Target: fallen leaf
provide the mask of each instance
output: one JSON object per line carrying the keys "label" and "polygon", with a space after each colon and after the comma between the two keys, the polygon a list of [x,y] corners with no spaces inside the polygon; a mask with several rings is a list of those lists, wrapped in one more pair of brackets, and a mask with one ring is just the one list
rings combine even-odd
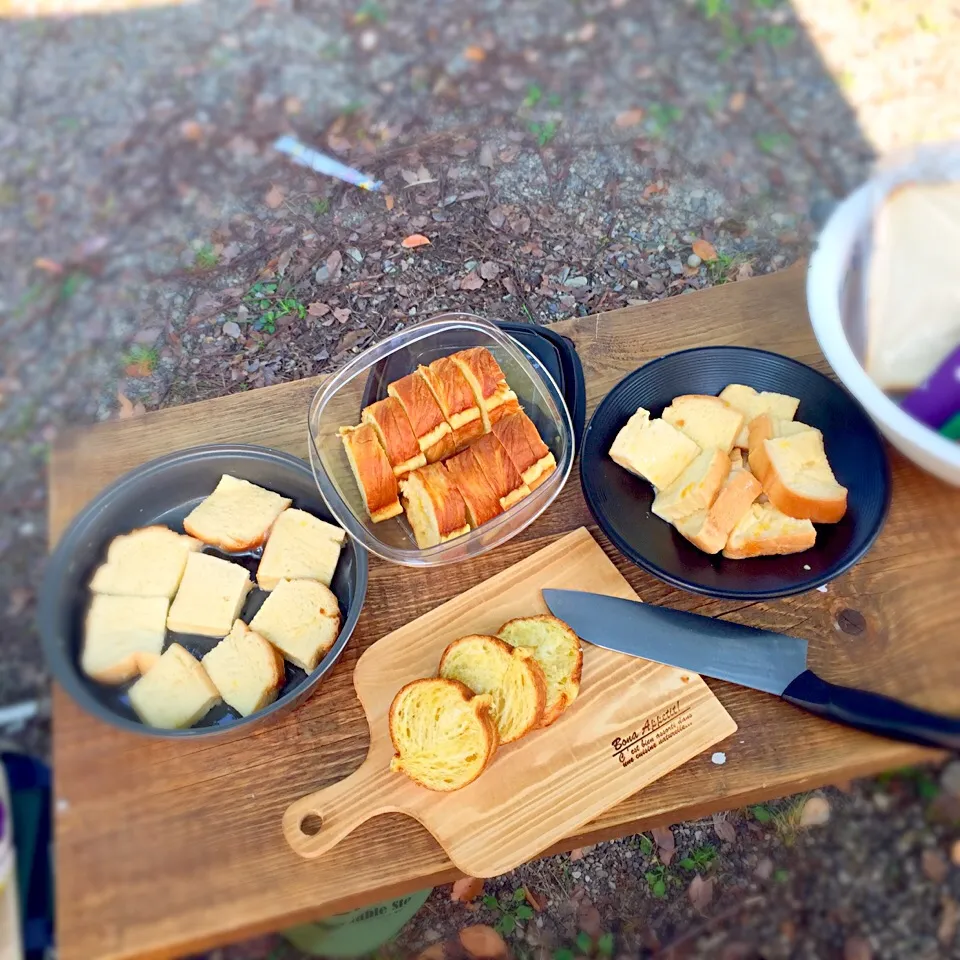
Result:
{"label": "fallen leaf", "polygon": [[960,866],[960,838],[959,840],[954,841],[951,847],[950,860],[956,866]]}
{"label": "fallen leaf", "polygon": [[714,878],[704,880],[698,873],[693,879],[688,889],[688,896],[692,905],[699,911],[703,912],[710,903],[713,897]]}
{"label": "fallen leaf", "polygon": [[932,882],[938,884],[943,883],[946,878],[949,871],[949,866],[945,858],[938,850],[932,849],[927,849],[923,851],[921,858],[921,864],[924,875]]}
{"label": "fallen leaf", "polygon": [[124,367],[124,371],[127,376],[137,378],[141,378],[149,376],[153,373],[153,365],[148,361],[140,361],[135,363],[129,364]]}
{"label": "fallen leaf", "polygon": [[433,179],[430,171],[425,166],[421,165],[417,171],[417,177],[418,181],[423,182],[431,181]]}
{"label": "fallen leaf", "polygon": [[320,302],[313,302],[308,305],[307,311],[310,316],[317,317],[322,317],[329,313],[331,309],[326,303]]}
{"label": "fallen leaf", "polygon": [[11,617],[16,617],[25,611],[34,597],[34,593],[31,589],[21,586],[14,586],[9,593],[7,615]]}
{"label": "fallen leaf", "polygon": [[519,154],[520,150],[519,146],[513,145],[502,149],[499,153],[499,159],[504,163],[510,163],[514,161]]}
{"label": "fallen leaf", "polygon": [[369,330],[361,329],[349,331],[345,334],[339,345],[339,353],[342,354],[356,346],[358,346],[372,335]]}
{"label": "fallen leaf", "polygon": [[844,945],[844,952],[843,956],[844,960],[872,960],[872,949],[869,943],[865,938],[854,936],[847,939]]}
{"label": "fallen leaf", "polygon": [[492,169],[495,165],[495,162],[491,145],[484,143],[480,150],[478,161],[481,166]]}
{"label": "fallen leaf", "polygon": [[500,269],[499,265],[492,261],[484,261],[479,268],[479,275],[485,280],[494,280],[499,275]]}
{"label": "fallen leaf", "polygon": [[702,239],[698,239],[693,242],[692,247],[693,253],[700,257],[704,261],[711,261],[717,259],[717,253],[715,248],[709,241]]}
{"label": "fallen leaf", "polygon": [[35,268],[39,269],[54,275],[61,275],[64,271],[64,267],[57,262],[45,257],[40,257],[35,259],[33,264]]}
{"label": "fallen leaf", "polygon": [[303,106],[302,101],[298,98],[294,96],[286,96],[283,102],[284,112],[288,115],[292,116],[302,114]]}
{"label": "fallen leaf", "polygon": [[642,195],[644,199],[648,199],[654,195],[666,192],[668,188],[663,183],[658,181],[659,182],[648,184],[644,189]]}
{"label": "fallen leaf", "polygon": [[480,289],[483,285],[484,281],[475,270],[470,272],[464,277],[460,279],[460,289],[470,291]]}
{"label": "fallen leaf", "polygon": [[450,151],[455,155],[461,157],[466,157],[472,154],[476,149],[478,144],[476,139],[471,138],[464,138],[456,141]]}
{"label": "fallen leaf", "polygon": [[665,865],[669,865],[675,853],[675,839],[670,827],[659,827],[652,830],[652,836],[658,848],[658,855],[661,861]]}
{"label": "fallen leaf", "polygon": [[495,228],[499,228],[503,226],[506,220],[506,214],[502,207],[497,206],[491,209],[488,213],[488,219]]}
{"label": "fallen leaf", "polygon": [[598,909],[588,899],[582,902],[578,911],[578,928],[594,938],[599,937],[602,932],[602,919]]}
{"label": "fallen leaf", "polygon": [[464,877],[453,883],[450,897],[451,901],[456,902],[469,903],[476,899],[482,892],[484,888],[484,880],[480,878]]}
{"label": "fallen leaf", "polygon": [[941,899],[942,912],[937,934],[939,942],[945,946],[952,944],[960,918],[960,905],[945,893]]}
{"label": "fallen leaf", "polygon": [[530,217],[523,216],[511,221],[511,228],[517,233],[524,236],[530,231]]}
{"label": "fallen leaf", "polygon": [[333,314],[337,321],[342,324],[346,323],[349,319],[351,311],[346,308],[337,308],[333,310]]}
{"label": "fallen leaf", "polygon": [[403,239],[401,246],[407,249],[411,249],[426,245],[430,245],[432,243],[428,238],[421,234],[411,234]]}
{"label": "fallen leaf", "polygon": [[385,206],[388,211],[393,211],[395,204],[395,199],[393,195],[389,194],[385,194],[384,197]]}
{"label": "fallen leaf", "polygon": [[401,171],[401,175],[405,182],[410,185],[417,183],[419,179],[418,174],[414,171],[403,169]]}
{"label": "fallen leaf", "polygon": [[739,281],[748,279],[753,277],[754,272],[751,263],[747,262],[739,265],[737,269],[736,280]]}
{"label": "fallen leaf", "polygon": [[445,950],[443,942],[439,942],[431,945],[417,955],[417,960],[444,960],[445,956]]}
{"label": "fallen leaf", "polygon": [[479,63],[485,60],[487,54],[485,49],[477,45],[471,45],[466,47],[463,53],[464,58],[471,62]]}
{"label": "fallen leaf", "polygon": [[285,194],[283,190],[276,185],[272,185],[270,189],[264,197],[264,201],[269,208],[275,209],[281,206],[285,198]]}
{"label": "fallen leaf", "polygon": [[812,796],[805,802],[800,815],[799,823],[799,827],[817,826],[825,824],[830,820],[830,806],[828,801],[824,797],[818,796]]}
{"label": "fallen leaf", "polygon": [[527,902],[535,912],[540,912],[546,907],[547,903],[546,899],[529,888],[525,886],[523,889],[525,898]]}
{"label": "fallen leaf", "polygon": [[512,277],[507,276],[500,279],[502,284],[507,293],[514,296],[518,296],[518,289],[515,282]]}
{"label": "fallen leaf", "polygon": [[713,819],[714,829],[717,836],[720,840],[732,843],[736,842],[737,837],[735,828],[732,823],[728,820],[715,815]]}
{"label": "fallen leaf", "polygon": [[583,859],[585,855],[585,852],[583,848],[575,848],[570,851],[569,857],[572,862],[575,862]]}
{"label": "fallen leaf", "polygon": [[327,281],[332,282],[339,280],[342,271],[343,257],[339,250],[334,250],[327,257],[325,263],[328,272]]}
{"label": "fallen leaf", "polygon": [[204,130],[203,126],[198,122],[194,120],[188,120],[180,124],[180,133],[183,139],[192,142],[198,142],[203,138]]}
{"label": "fallen leaf", "polygon": [[746,94],[742,91],[737,91],[731,95],[728,101],[728,109],[733,112],[738,112],[742,111],[746,103]]}
{"label": "fallen leaf", "polygon": [[133,403],[123,392],[118,390],[117,395],[120,408],[118,412],[118,420],[131,419],[143,414],[147,411],[141,402]]}
{"label": "fallen leaf", "polygon": [[758,863],[754,871],[755,876],[762,880],[767,880],[773,875],[774,864],[770,858],[763,858]]}
{"label": "fallen leaf", "polygon": [[492,960],[500,960],[507,957],[507,946],[503,939],[497,931],[486,925],[474,925],[462,929],[459,934],[460,943],[466,951],[474,957]]}
{"label": "fallen leaf", "polygon": [[638,125],[644,119],[645,111],[640,108],[636,108],[622,112],[616,116],[614,123],[615,126],[622,129]]}

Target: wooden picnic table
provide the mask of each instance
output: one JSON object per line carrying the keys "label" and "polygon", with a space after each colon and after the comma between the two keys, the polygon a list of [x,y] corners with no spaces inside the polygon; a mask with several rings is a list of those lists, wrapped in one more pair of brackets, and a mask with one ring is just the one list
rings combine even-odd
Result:
{"label": "wooden picnic table", "polygon": [[[270,931],[451,880],[456,872],[436,842],[415,821],[395,815],[371,820],[325,857],[307,862],[290,851],[281,834],[281,815],[290,802],[355,770],[364,758],[370,737],[350,679],[359,654],[381,636],[532,553],[563,533],[586,523],[644,600],[790,633],[809,639],[811,666],[827,678],[908,699],[920,706],[960,714],[960,661],[953,648],[959,622],[953,592],[960,561],[960,492],[926,476],[893,451],[893,502],[886,528],[866,558],[825,590],[763,603],[712,600],[677,591],[629,564],[599,533],[584,503],[576,470],[558,500],[523,534],[479,560],[430,571],[395,566],[371,557],[368,598],[359,625],[336,668],[307,703],[276,722],[230,742],[170,742],[126,735],[85,714],[57,688],[53,696],[58,940],[61,960],[175,956]],[[560,845],[567,849],[935,757],[937,753],[834,726],[766,695],[716,681],[709,682],[740,728],[717,748],[727,753],[722,767],[703,755],[614,808]],[[709,344],[738,344],[774,350],[828,372],[806,317],[802,267],[776,275],[555,325],[575,342],[587,375],[588,411],[626,374],[650,359],[680,349]],[[319,378],[256,390],[78,430],[57,441],[50,462],[50,527],[52,544],[83,505],[109,482],[142,462],[181,448],[212,442],[255,442],[306,457],[306,412]]]}

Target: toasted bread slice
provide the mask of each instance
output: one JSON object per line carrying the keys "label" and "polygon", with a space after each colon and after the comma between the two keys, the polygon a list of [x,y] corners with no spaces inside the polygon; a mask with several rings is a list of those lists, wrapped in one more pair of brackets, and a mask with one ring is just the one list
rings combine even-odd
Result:
{"label": "toasted bread slice", "polygon": [[391,762],[391,770],[403,773],[419,785],[431,790],[448,792],[459,789],[474,781],[490,763],[499,744],[497,725],[492,714],[492,698],[488,695],[476,696],[460,681],[445,679],[423,679],[411,682],[401,689],[392,702],[389,713],[389,730],[396,754]]}
{"label": "toasted bread slice", "polygon": [[341,623],[339,603],[335,595],[322,583],[311,580],[281,580],[266,599],[250,623],[250,629],[261,635],[277,648],[285,659],[309,673],[313,671],[333,645],[339,635]]}
{"label": "toasted bread slice", "polygon": [[391,464],[395,476],[401,478],[412,470],[426,464],[426,457],[420,449],[418,441],[403,407],[395,397],[389,396],[369,406],[362,411],[362,422],[370,423],[374,428]]}
{"label": "toasted bread slice", "polygon": [[503,512],[501,501],[486,477],[472,445],[444,462],[444,465],[464,500],[469,523],[474,529]]}
{"label": "toasted bread slice", "polygon": [[754,418],[764,413],[768,413],[783,420],[793,420],[799,405],[799,399],[791,396],[773,392],[759,392],[749,386],[738,384],[730,384],[721,392],[719,397],[744,415],[744,421],[735,441],[737,447],[747,449],[749,444],[748,428]]}
{"label": "toasted bread slice", "polygon": [[96,569],[90,585],[91,592],[123,596],[162,597],[169,601],[175,595],[184,571],[188,554],[203,549],[204,543],[198,539],[180,534],[160,525],[142,528],[114,538],[108,548],[106,562]]}
{"label": "toasted bread slice", "polygon": [[342,528],[324,521],[303,510],[289,509],[277,520],[257,568],[257,585],[265,591],[273,590],[281,579],[311,579],[328,586],[332,581],[346,534]]}
{"label": "toasted bread slice", "polygon": [[660,419],[651,419],[648,411],[641,406],[618,433],[609,451],[610,457],[624,469],[650,482],[658,490],[670,485],[701,451],[700,447],[690,438],[672,425]]}
{"label": "toasted bread slice", "polygon": [[711,507],[674,522],[676,528],[683,536],[700,549],[709,554],[719,553],[724,547],[732,530],[762,492],[762,485],[748,470],[733,466]]}
{"label": "toasted bread slice", "polygon": [[484,433],[485,425],[479,404],[470,385],[459,366],[449,357],[441,357],[426,366],[419,366],[418,372],[428,384],[452,429],[455,448],[459,450]]}
{"label": "toasted bread slice", "polygon": [[717,397],[701,395],[678,395],[663,412],[662,419],[674,426],[693,440],[701,449],[718,448],[728,455],[744,423],[744,415]]}
{"label": "toasted bread slice", "polygon": [[165,597],[130,597],[96,594],[92,598],[85,620],[84,640],[80,661],[82,671],[99,682],[115,684],[124,682],[146,671],[160,657],[165,638],[166,619],[169,602]]}
{"label": "toasted bread slice", "polygon": [[201,719],[221,700],[219,692],[199,661],[179,644],[173,642],[151,668],[129,689],[130,704],[142,721],[149,726],[164,729],[183,729],[191,727]]}
{"label": "toasted bread slice", "polygon": [[761,481],[769,469],[769,462],[763,440],[792,436],[807,430],[813,431],[823,437],[819,430],[799,421],[786,420],[764,412],[751,421],[748,431],[748,461],[752,472]]}
{"label": "toasted bread slice", "polygon": [[188,514],[183,523],[186,532],[208,544],[233,552],[250,550],[260,546],[264,543],[275,520],[290,505],[291,500],[249,482],[224,474],[213,492]]}
{"label": "toasted bread slice", "polygon": [[274,702],[285,679],[283,659],[279,652],[264,638],[249,628],[240,620],[236,620],[230,633],[202,658],[201,663],[223,700],[243,717],[248,716]]}
{"label": "toasted bread slice", "polygon": [[433,463],[412,472],[400,484],[408,519],[418,545],[422,549],[450,540],[469,532],[470,526],[467,520],[465,501],[443,463]]}
{"label": "toasted bread slice", "polygon": [[531,491],[541,485],[556,468],[556,462],[553,454],[543,441],[535,425],[521,409],[507,414],[492,422],[492,432],[504,447],[510,459]]}
{"label": "toasted bread slice", "polygon": [[188,557],[184,574],[179,589],[167,615],[167,628],[174,632],[216,637],[224,637],[229,633],[253,584],[246,569],[238,564],[208,554],[191,553]]}
{"label": "toasted bread slice", "polygon": [[542,720],[546,703],[546,679],[542,669],[527,648],[513,647],[496,637],[480,635],[471,635],[454,641],[442,653],[438,672],[441,678],[461,681],[476,694],[489,694],[493,701],[492,709],[501,744],[513,742],[539,726]]}
{"label": "toasted bread slice", "polygon": [[763,441],[765,454],[769,462],[768,470],[762,479],[764,491],[773,505],[789,516],[821,523],[836,523],[845,515],[847,504],[847,489],[837,482],[827,459],[820,432],[808,430],[794,435]]}
{"label": "toasted bread slice", "polygon": [[452,429],[425,379],[416,372],[388,385],[388,394],[398,400],[404,408],[420,447],[428,463],[432,463],[441,460],[455,451],[455,445]]}
{"label": "toasted bread slice", "polygon": [[740,559],[770,555],[783,555],[801,552],[814,546],[817,532],[810,520],[799,520],[783,514],[770,503],[754,503],[732,529],[723,551],[723,556],[732,559]]}
{"label": "toasted bread slice", "polygon": [[505,511],[532,492],[516,468],[509,456],[506,449],[496,435],[491,433],[483,436],[472,444],[471,448],[484,474],[494,490],[502,507]]}
{"label": "toasted bread slice", "polygon": [[451,355],[450,359],[457,365],[470,385],[481,412],[485,432],[490,432],[493,423],[497,422],[503,417],[519,410],[519,403],[516,395],[507,382],[502,370],[490,350],[484,347],[474,347]]}
{"label": "toasted bread slice", "polygon": [[563,712],[576,698],[579,691],[583,659],[582,649],[579,637],[566,623],[552,616],[542,615],[515,619],[504,624],[498,632],[498,637],[513,646],[529,648],[543,671],[546,679],[546,702],[541,726],[546,727],[556,721]]}
{"label": "toasted bread slice", "polygon": [[399,501],[397,480],[390,462],[374,427],[368,422],[355,427],[341,427],[339,431],[350,466],[363,498],[364,505],[372,521],[378,523],[396,516],[403,511]]}
{"label": "toasted bread slice", "polygon": [[704,449],[667,488],[659,491],[654,499],[651,509],[654,514],[669,522],[674,522],[711,507],[732,468],[729,454],[722,449],[714,448]]}

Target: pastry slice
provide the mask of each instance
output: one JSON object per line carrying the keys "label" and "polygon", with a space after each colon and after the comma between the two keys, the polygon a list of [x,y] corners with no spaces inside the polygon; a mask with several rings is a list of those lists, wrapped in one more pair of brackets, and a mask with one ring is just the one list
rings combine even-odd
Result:
{"label": "pastry slice", "polygon": [[844,516],[847,506],[847,489],[837,482],[827,459],[820,432],[807,430],[791,436],[764,440],[763,445],[769,468],[762,479],[764,491],[773,505],[788,516],[820,523],[836,523]]}
{"label": "pastry slice", "polygon": [[654,499],[651,510],[657,516],[671,523],[711,506],[731,470],[731,463],[728,453],[718,447],[702,451],[669,486],[659,491]]}
{"label": "pastry slice", "polygon": [[663,489],[671,484],[702,450],[690,437],[662,419],[651,419],[648,411],[640,407],[618,433],[609,451],[610,458],[630,472],[647,480],[658,490]]}
{"label": "pastry slice", "polygon": [[796,413],[799,405],[799,398],[774,392],[758,392],[752,387],[740,384],[730,384],[720,393],[719,397],[744,415],[744,421],[735,441],[737,447],[748,448],[748,428],[754,418],[765,412],[784,420],[792,420]]}
{"label": "pastry slice", "polygon": [[205,553],[191,553],[188,557],[184,574],[178,591],[167,616],[167,628],[174,632],[221,638],[229,633],[253,584],[246,569],[238,564]]}
{"label": "pastry slice", "polygon": [[770,466],[763,440],[792,436],[805,431],[812,431],[819,435],[822,443],[822,433],[815,428],[798,421],[783,419],[768,413],[763,413],[752,420],[748,430],[748,460],[751,470],[757,478],[762,481]]}
{"label": "pastry slice", "polygon": [[386,453],[396,477],[401,478],[414,469],[426,464],[426,458],[421,450],[416,436],[402,405],[395,397],[388,397],[365,408],[362,412],[362,421],[373,426]]}
{"label": "pastry slice", "polygon": [[418,545],[422,549],[450,540],[469,532],[470,526],[467,520],[465,500],[442,463],[433,463],[412,472],[400,484],[408,519]]}
{"label": "pastry slice", "polygon": [[299,579],[316,580],[328,587],[332,581],[346,534],[342,528],[324,521],[303,510],[290,509],[279,518],[264,549],[256,574],[258,587],[271,592],[282,579]]}
{"label": "pastry slice", "polygon": [[724,547],[732,530],[750,508],[762,491],[762,485],[748,470],[734,466],[728,475],[716,498],[710,507],[673,522],[678,532],[701,550],[709,554],[719,553]]}
{"label": "pastry slice", "polygon": [[201,663],[223,700],[242,716],[246,717],[274,702],[285,679],[283,659],[279,652],[265,639],[250,629],[240,620],[236,620],[230,633],[202,658]]}
{"label": "pastry slice", "polygon": [[424,454],[428,463],[436,462],[453,453],[455,448],[451,426],[447,421],[441,408],[425,379],[416,372],[388,385],[388,394],[398,400],[406,413],[421,450]]}
{"label": "pastry slice", "polygon": [[472,389],[481,413],[485,433],[489,433],[493,424],[506,415],[517,412],[520,408],[517,397],[507,382],[502,370],[490,350],[484,347],[475,347],[453,354],[450,358],[460,369]]}
{"label": "pastry slice", "polygon": [[368,422],[355,427],[341,427],[339,431],[350,465],[362,495],[365,507],[372,521],[378,523],[398,515],[402,510],[398,497],[397,481],[390,462],[373,426]]}
{"label": "pastry slice", "polygon": [[771,555],[783,555],[801,552],[814,546],[817,532],[810,520],[792,518],[784,514],[770,503],[754,503],[733,528],[723,550],[723,556],[730,559],[740,559]]}
{"label": "pastry slice", "polygon": [[531,491],[541,485],[556,468],[556,462],[553,454],[543,441],[535,425],[523,411],[519,409],[516,413],[507,414],[492,424],[492,432],[504,447],[511,461]]}
{"label": "pastry slice", "polygon": [[471,449],[487,479],[496,494],[503,509],[508,509],[531,492],[507,453],[506,449],[497,437],[491,433],[483,436],[471,445]]}
{"label": "pastry slice", "polygon": [[93,679],[103,683],[119,684],[147,671],[159,657],[163,648],[169,602],[165,597],[128,597],[99,594],[93,596],[85,621],[83,648],[80,660],[81,670]]}
{"label": "pastry slice", "polygon": [[460,453],[446,460],[444,465],[464,500],[470,525],[476,528],[504,511],[500,500],[487,478],[471,446]]}
{"label": "pastry slice", "polygon": [[172,643],[159,659],[129,690],[130,704],[142,721],[149,726],[164,729],[183,729],[191,727],[205,716],[221,700],[219,692],[199,661],[178,643]]}
{"label": "pastry slice", "polygon": [[718,448],[728,455],[744,424],[744,415],[717,397],[698,395],[677,396],[663,412],[662,419],[687,435],[702,449]]}
{"label": "pastry slice", "polygon": [[487,695],[476,696],[460,681],[444,679],[421,679],[405,685],[395,697],[389,710],[389,730],[395,753],[390,770],[403,773],[416,783],[428,789],[445,792],[460,789],[477,779],[493,758],[499,743],[497,725],[492,714],[492,698]]}
{"label": "pastry slice", "polygon": [[244,480],[224,474],[213,492],[188,514],[183,523],[186,532],[208,544],[233,552],[251,550],[262,545],[276,519],[291,503],[289,499]]}
{"label": "pastry slice", "polygon": [[458,365],[450,357],[441,357],[425,367],[420,365],[418,372],[428,384],[453,432],[453,441],[456,449],[460,449],[484,433],[484,423],[480,408],[470,385]]}

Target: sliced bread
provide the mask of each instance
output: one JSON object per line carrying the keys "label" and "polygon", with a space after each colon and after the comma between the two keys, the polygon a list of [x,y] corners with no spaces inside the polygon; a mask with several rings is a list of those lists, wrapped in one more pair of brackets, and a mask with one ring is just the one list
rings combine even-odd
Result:
{"label": "sliced bread", "polygon": [[673,522],[710,507],[717,496],[731,469],[729,454],[725,450],[714,447],[701,452],[670,485],[658,492],[651,507],[652,512],[668,522]]}
{"label": "sliced bread", "polygon": [[674,426],[689,437],[703,449],[717,447],[728,455],[744,423],[744,415],[717,397],[701,395],[683,395],[678,397],[663,411],[662,419]]}
{"label": "sliced bread", "polygon": [[397,481],[391,463],[372,423],[364,422],[356,427],[341,427],[339,431],[347,458],[363,500],[364,506],[373,523],[379,523],[398,515],[403,511],[399,501]]}
{"label": "sliced bread", "polygon": [[762,480],[764,491],[773,505],[789,516],[821,523],[836,523],[845,515],[847,504],[847,488],[838,483],[829,464],[824,448],[822,437],[819,432],[809,430],[790,436],[763,441],[765,454],[770,465]]}
{"label": "sliced bread", "polygon": [[579,637],[565,622],[548,615],[513,619],[504,624],[498,632],[498,637],[513,646],[528,648],[542,669],[546,679],[546,701],[541,726],[546,727],[556,721],[563,712],[576,698],[579,691],[583,660],[582,648]]}
{"label": "sliced bread", "polygon": [[546,700],[546,681],[543,671],[529,650],[511,646],[499,638],[481,635],[472,635],[455,640],[444,650],[438,667],[441,678],[461,681],[476,694],[489,694],[492,698],[492,710],[497,726],[501,744],[513,742],[539,726],[543,717]]}
{"label": "sliced bread", "polygon": [[499,743],[497,725],[492,713],[492,698],[488,695],[476,695],[460,681],[446,679],[420,679],[407,684],[395,696],[389,711],[389,730],[395,753],[390,770],[403,773],[419,785],[431,790],[447,792],[459,789],[476,780],[492,760]]}
{"label": "sliced bread", "polygon": [[305,579],[316,580],[327,586],[331,584],[346,534],[342,528],[322,520],[303,510],[290,509],[278,518],[259,563],[256,576],[258,587],[269,592],[283,579]]}
{"label": "sliced bread", "polygon": [[274,702],[285,679],[283,657],[268,641],[245,625],[241,620],[236,620],[230,633],[202,658],[201,663],[223,700],[243,717],[248,716]]}
{"label": "sliced bread", "polygon": [[763,440],[792,436],[810,430],[822,436],[819,430],[799,421],[786,420],[767,413],[755,417],[748,427],[748,460],[751,470],[761,481],[769,469],[769,462]]}
{"label": "sliced bread", "polygon": [[115,684],[124,682],[148,670],[159,657],[163,648],[169,602],[165,597],[131,597],[96,594],[92,598],[85,620],[84,639],[80,662],[83,672],[98,682]]}
{"label": "sliced bread", "polygon": [[751,420],[763,413],[768,413],[785,420],[793,420],[799,405],[799,398],[774,392],[758,392],[752,387],[740,384],[730,384],[720,393],[719,397],[744,415],[744,421],[735,442],[737,446],[746,449],[749,441],[748,430]]}
{"label": "sliced bread", "polygon": [[247,481],[224,474],[213,492],[188,514],[183,523],[186,532],[208,544],[233,552],[251,550],[263,544],[275,520],[291,504],[291,500]]}
{"label": "sliced bread", "polygon": [[191,553],[188,557],[185,570],[178,591],[167,616],[167,628],[174,632],[216,637],[224,637],[229,633],[253,584],[246,569],[238,564],[205,553]]}
{"label": "sliced bread", "polygon": [[813,547],[816,539],[816,529],[809,520],[801,520],[789,517],[778,510],[770,503],[754,503],[732,529],[723,551],[723,556],[732,559],[743,559],[752,557],[798,553]]}
{"label": "sliced bread", "polygon": [[164,729],[183,729],[191,727],[205,716],[221,700],[219,692],[199,661],[178,643],[172,643],[159,659],[129,690],[130,704],[142,721],[149,726]]}
{"label": "sliced bread", "polygon": [[717,554],[723,549],[732,530],[762,492],[762,485],[748,470],[734,466],[725,480],[716,498],[710,507],[674,522],[676,529],[689,541],[707,554]]}
{"label": "sliced bread", "polygon": [[108,547],[106,561],[95,572],[90,584],[91,592],[124,596],[163,597],[169,601],[175,595],[185,568],[188,554],[202,549],[204,545],[199,539],[179,534],[163,526],[156,525],[135,530],[115,538]]}
{"label": "sliced bread", "polygon": [[492,432],[501,443],[524,482],[532,491],[541,485],[556,468],[556,462],[554,456],[542,439],[536,426],[524,411],[518,409],[492,421]]}
{"label": "sliced bread", "polygon": [[648,411],[641,406],[618,433],[609,451],[610,457],[624,469],[651,482],[658,490],[670,485],[700,452],[700,447],[691,439],[675,427],[661,419],[651,419]]}
{"label": "sliced bread", "polygon": [[313,671],[335,642],[339,634],[341,620],[339,604],[335,595],[322,583],[312,580],[280,580],[250,622],[250,629],[272,643],[285,659],[309,673]]}
{"label": "sliced bread", "polygon": [[464,499],[443,463],[433,463],[411,472],[400,484],[407,518],[413,531],[418,546],[422,549],[434,546],[468,533],[470,529]]}

